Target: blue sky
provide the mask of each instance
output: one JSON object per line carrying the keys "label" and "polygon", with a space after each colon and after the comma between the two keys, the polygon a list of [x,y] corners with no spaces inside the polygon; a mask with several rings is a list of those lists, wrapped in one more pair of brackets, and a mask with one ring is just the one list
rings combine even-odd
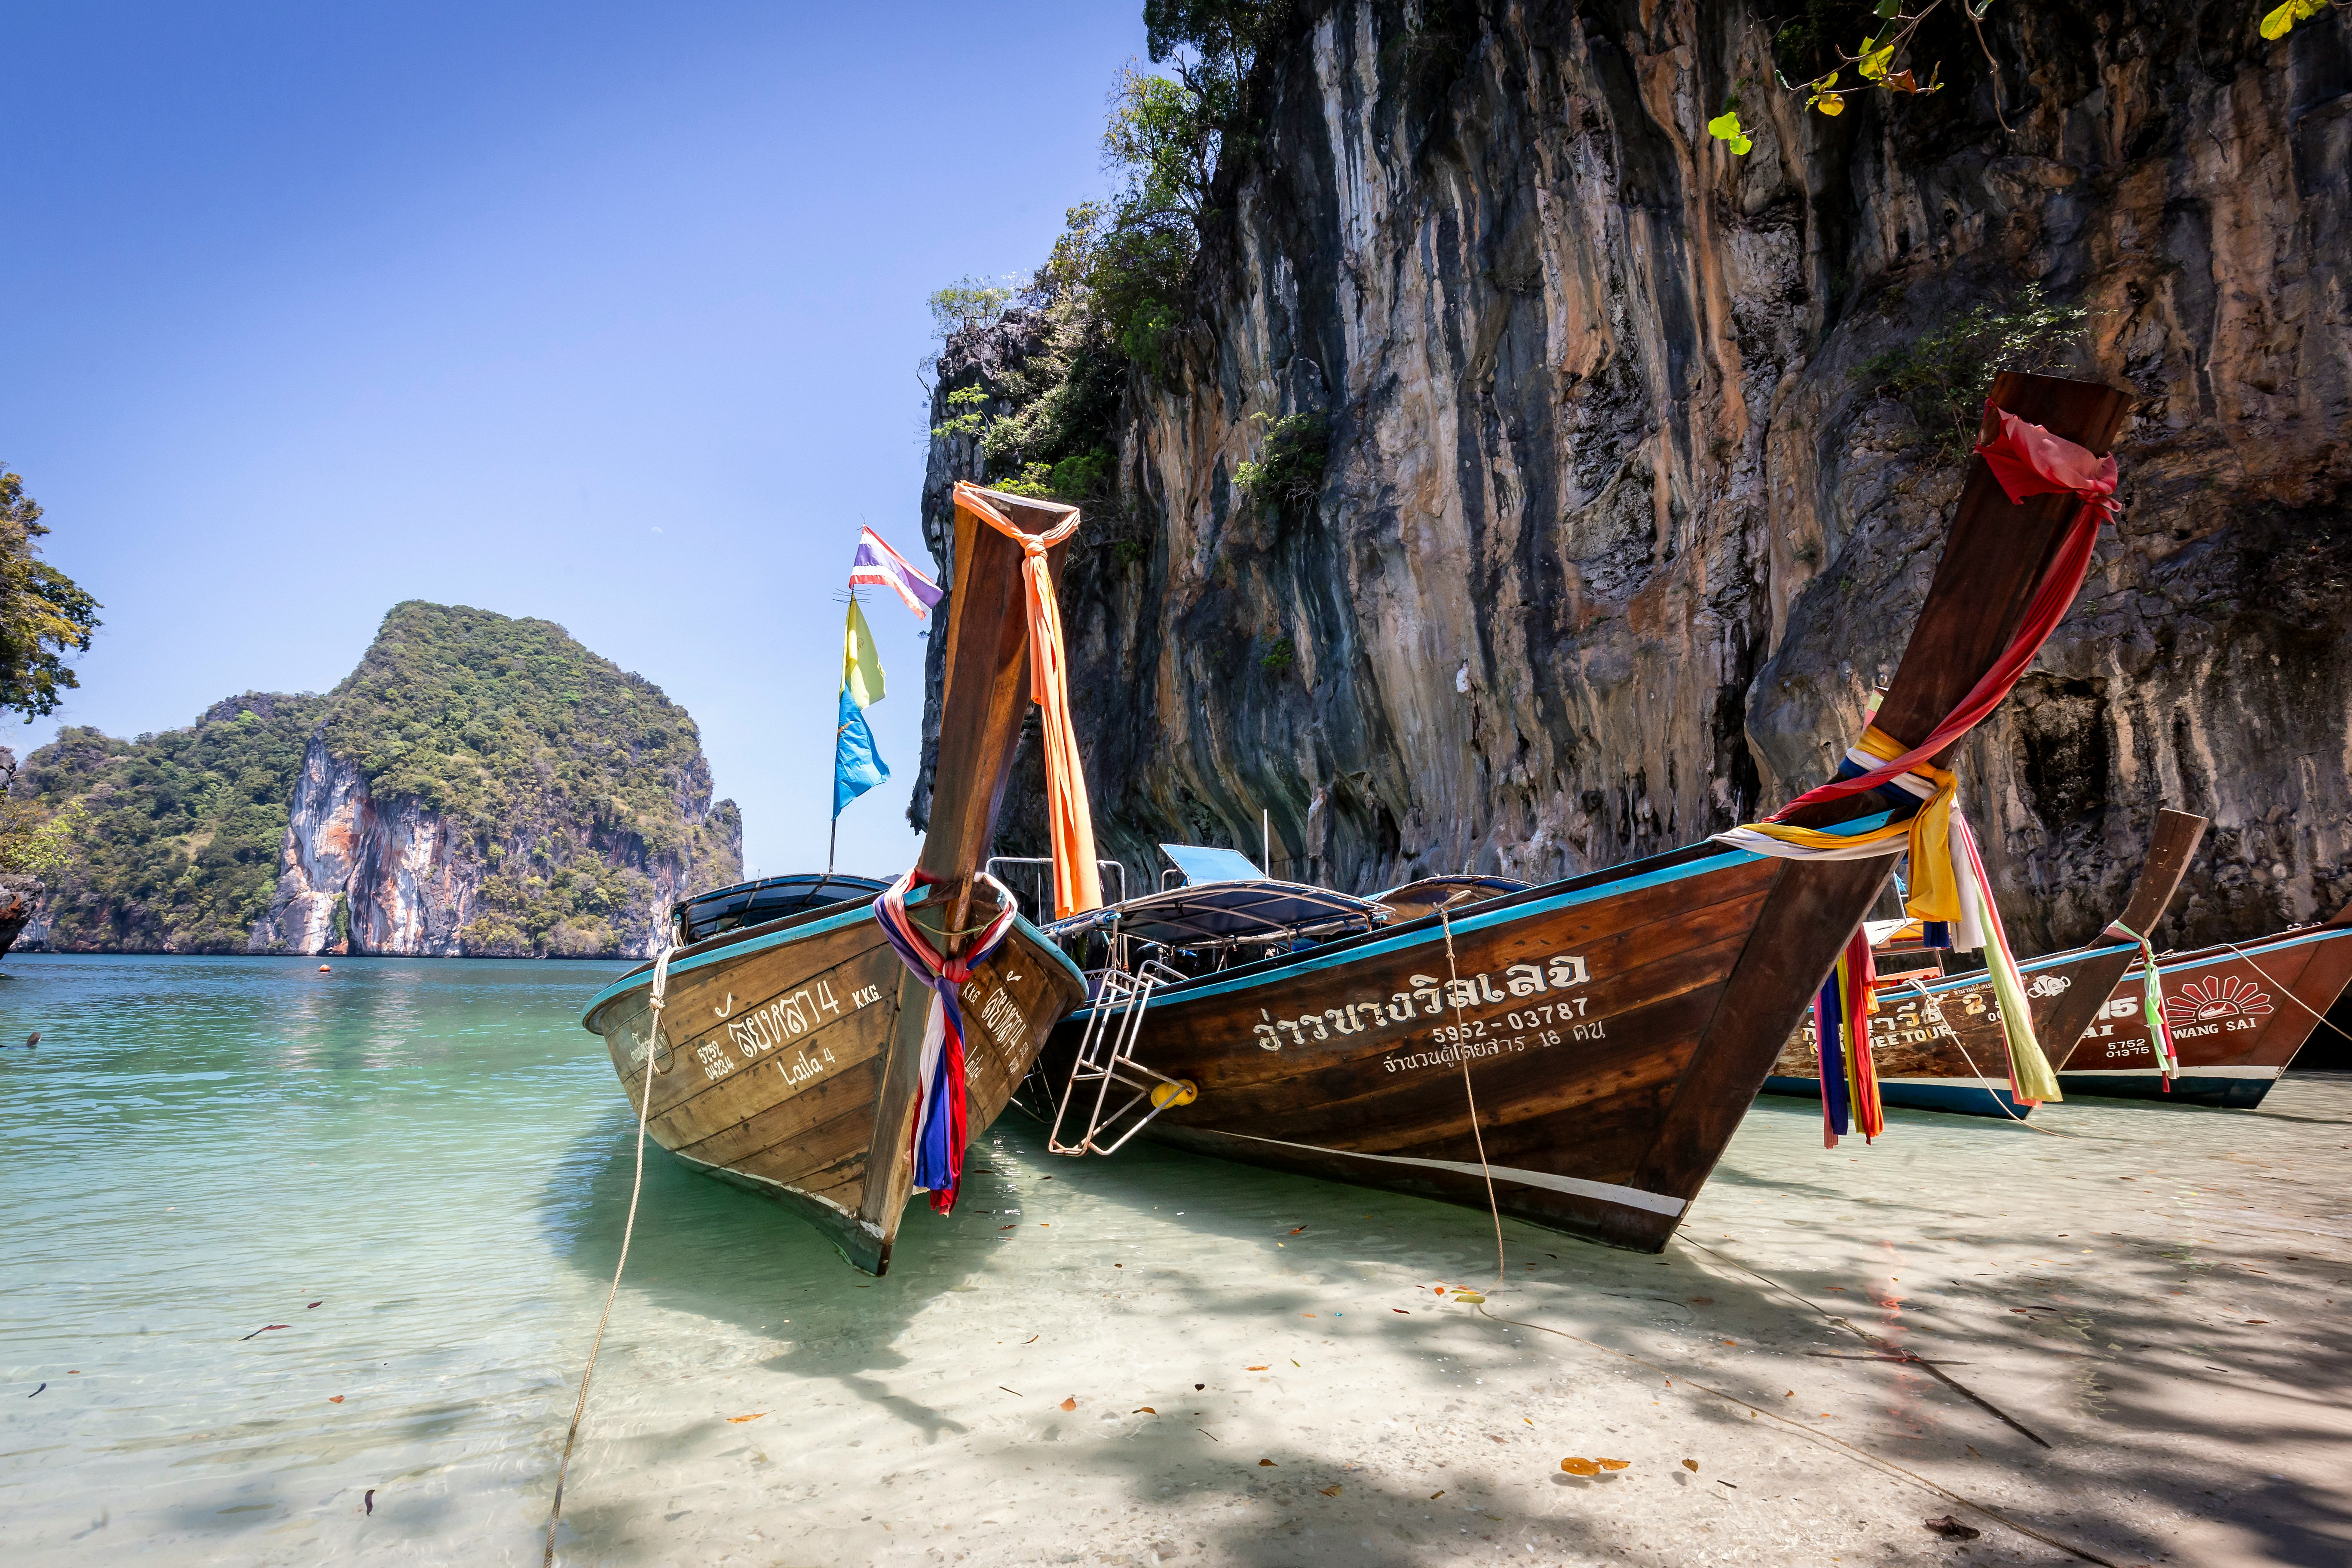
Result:
{"label": "blue sky", "polygon": [[[1026,274],[1045,255],[1067,205],[1102,190],[1097,134],[1113,70],[1142,49],[1139,0],[1023,5],[519,6],[473,4],[15,6],[7,25],[10,89],[0,100],[9,244],[0,247],[0,310],[10,348],[0,386],[0,456],[47,510],[49,558],[106,605],[73,701],[51,720],[0,731],[21,754],[69,721],[124,735],[188,724],[211,700],[244,690],[326,690],[352,668],[390,605],[419,597],[556,620],[593,650],[654,680],[696,716],[721,791],[744,807],[747,866],[770,874],[824,863],[842,609],[834,602],[862,518],[919,563],[928,292],[961,274]],[[869,713],[894,778],[843,814],[843,867],[893,873],[913,858],[903,807],[919,753],[921,646],[913,619],[888,598],[869,605],[892,693]]]}

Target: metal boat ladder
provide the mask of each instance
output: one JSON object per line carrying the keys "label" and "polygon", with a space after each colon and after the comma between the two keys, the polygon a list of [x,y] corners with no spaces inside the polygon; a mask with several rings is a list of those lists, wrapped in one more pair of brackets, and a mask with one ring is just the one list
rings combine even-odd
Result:
{"label": "metal boat ladder", "polygon": [[[1072,1156],[1114,1153],[1163,1110],[1193,1102],[1199,1094],[1195,1084],[1149,1069],[1133,1056],[1134,1047],[1154,988],[1186,977],[1158,961],[1147,961],[1135,973],[1116,966],[1105,971],[1048,1138],[1049,1152]],[[1085,1131],[1073,1143],[1061,1141],[1060,1129],[1071,1118],[1075,1102],[1086,1116]],[[1132,1092],[1113,1110],[1108,1099],[1113,1084]]]}

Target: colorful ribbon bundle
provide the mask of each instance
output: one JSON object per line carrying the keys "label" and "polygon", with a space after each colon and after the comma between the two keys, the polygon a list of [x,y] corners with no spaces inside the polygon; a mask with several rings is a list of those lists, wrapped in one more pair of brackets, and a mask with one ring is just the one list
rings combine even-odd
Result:
{"label": "colorful ribbon bundle", "polygon": [[1825,1147],[1833,1148],[1849,1131],[1849,1117],[1870,1141],[1884,1131],[1885,1118],[1869,1042],[1869,1015],[1876,1012],[1874,960],[1867,936],[1858,931],[1843,950],[1830,976],[1816,997],[1813,1010],[1823,1107]]}
{"label": "colorful ribbon bundle", "polygon": [[2143,974],[2142,1008],[2158,1063],[2164,1091],[2168,1094],[2171,1079],[2179,1073],[2179,1063],[2168,1024],[2165,1017],[2158,967],[2149,937],[2130,931],[2120,920],[2108,925],[2106,932],[2118,933],[2137,943],[2141,950]]}
{"label": "colorful ribbon bundle", "polygon": [[915,1189],[931,1193],[931,1207],[941,1215],[950,1213],[958,1195],[966,1142],[966,1047],[959,988],[1008,935],[1017,917],[1017,904],[1008,888],[984,872],[975,879],[992,888],[1000,902],[997,913],[975,933],[975,941],[952,958],[940,953],[908,911],[906,900],[911,889],[941,880],[911,869],[877,898],[875,910],[883,932],[907,966],[933,992],[920,1055],[912,1143]]}
{"label": "colorful ribbon bundle", "polygon": [[[1713,836],[1716,839],[1755,853],[1788,858],[1854,859],[1908,853],[1912,873],[1906,913],[1924,923],[1931,944],[1989,949],[1989,965],[2010,1050],[2012,1089],[2020,1100],[2057,1100],[2057,1082],[2032,1031],[2030,1007],[1986,880],[1980,857],[1957,805],[1957,776],[1931,763],[1991,713],[2016,683],[2070,607],[2086,577],[2101,521],[2116,514],[2116,464],[1987,403],[1987,418],[1999,434],[1975,449],[2013,505],[2040,493],[2070,493],[2083,502],[2043,574],[2010,645],[1925,741],[1908,749],[1873,724],[1842,763],[1838,778],[1801,795],[1767,820]],[[1904,815],[1877,827],[1853,834],[1818,831],[1784,821],[1792,812],[1874,791]],[[1843,959],[1816,1005],[1816,1020],[1839,1021],[1841,1060],[1868,1058],[1867,1031],[1851,1026],[1867,1013],[1866,988],[1840,987],[1852,966]],[[1874,1073],[1846,1075],[1839,1089],[1868,1088],[1864,1125],[1878,1116]],[[1826,1116],[1831,1089],[1829,1037],[1820,1028]]]}

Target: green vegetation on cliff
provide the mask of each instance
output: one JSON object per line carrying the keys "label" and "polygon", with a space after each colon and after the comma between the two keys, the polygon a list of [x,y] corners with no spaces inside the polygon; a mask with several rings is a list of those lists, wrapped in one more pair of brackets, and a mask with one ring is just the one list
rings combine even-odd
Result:
{"label": "green vegetation on cliff", "polygon": [[510,852],[528,852],[542,821],[540,795],[600,835],[634,834],[651,856],[673,855],[689,847],[676,782],[702,770],[698,729],[656,685],[593,654],[553,623],[413,601],[393,607],[358,668],[331,695],[325,734],[330,752],[358,763],[377,798],[407,797],[472,826],[495,867]]}
{"label": "green vegetation on cliff", "polygon": [[[945,397],[949,417],[933,434],[979,437],[988,481],[1010,491],[1088,504],[1100,522],[1116,495],[1116,422],[1131,365],[1150,376],[1166,373],[1179,329],[1193,316],[1191,275],[1204,227],[1215,220],[1218,170],[1255,143],[1255,110],[1251,85],[1258,57],[1292,18],[1291,0],[1146,0],[1148,52],[1171,76],[1122,68],[1114,83],[1102,140],[1104,163],[1120,181],[1110,197],[1067,208],[1065,232],[1026,288],[1019,290],[969,277],[936,292],[929,301],[943,340],[984,330],[1015,302],[1035,313],[1044,328],[1044,349],[1010,368],[997,384],[950,386]],[[1116,526],[1103,539],[1126,560],[1139,558],[1139,543]],[[991,399],[1010,407],[991,416]]]}
{"label": "green vegetation on cliff", "polygon": [[358,763],[376,798],[410,797],[470,832],[487,874],[477,891],[477,915],[458,933],[467,952],[577,955],[611,951],[634,906],[638,921],[667,915],[649,909],[650,881],[630,863],[689,858],[705,887],[736,877],[730,804],[707,826],[689,826],[683,806],[688,781],[707,776],[695,722],[650,682],[594,655],[552,623],[412,601],[394,607],[357,669],[335,690],[324,733],[330,752]]}
{"label": "green vegetation on cliff", "polygon": [[194,727],[124,741],[90,728],[68,727],[26,761],[16,788],[47,809],[79,804],[83,813],[72,864],[47,873],[52,947],[79,951],[243,952],[252,922],[268,910],[276,883],[290,796],[308,741],[326,706],[324,698],[252,693],[215,705]]}

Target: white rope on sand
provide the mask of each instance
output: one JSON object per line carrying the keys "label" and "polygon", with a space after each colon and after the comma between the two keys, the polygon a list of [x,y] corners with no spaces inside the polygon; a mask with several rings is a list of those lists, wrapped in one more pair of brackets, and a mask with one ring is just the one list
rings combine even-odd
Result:
{"label": "white rope on sand", "polygon": [[543,1568],[553,1568],[556,1537],[568,1468],[584,1413],[593,1370],[609,1320],[630,1247],[642,1184],[644,1144],[653,1082],[657,1071],[656,1062],[661,1047],[661,1013],[666,1005],[667,968],[673,948],[666,944],[656,959],[648,1003],[650,1021],[646,1042],[646,1069],[637,1130],[635,1169],[626,1221],[614,1275],[592,1342],[559,1468],[543,1557]]}

